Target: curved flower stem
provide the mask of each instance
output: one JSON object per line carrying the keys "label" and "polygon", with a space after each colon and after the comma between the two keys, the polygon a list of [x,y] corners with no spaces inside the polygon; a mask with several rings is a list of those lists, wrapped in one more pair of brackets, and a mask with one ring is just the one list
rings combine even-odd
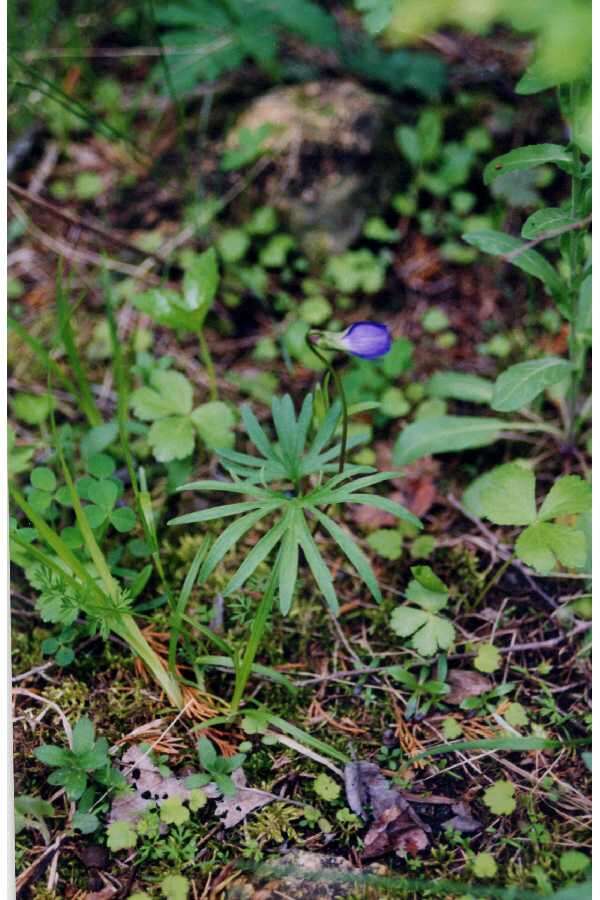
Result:
{"label": "curved flower stem", "polygon": [[200,329],[198,333],[200,355],[207,372],[209,383],[209,393],[211,401],[218,401],[218,392],[216,374],[214,365],[203,329]]}
{"label": "curved flower stem", "polygon": [[310,341],[310,332],[307,332],[306,339],[306,344],[325,366],[333,379],[342,405],[342,429],[341,448],[338,471],[340,475],[343,472],[346,460],[348,428],[348,408],[346,395],[341,378],[331,363]]}

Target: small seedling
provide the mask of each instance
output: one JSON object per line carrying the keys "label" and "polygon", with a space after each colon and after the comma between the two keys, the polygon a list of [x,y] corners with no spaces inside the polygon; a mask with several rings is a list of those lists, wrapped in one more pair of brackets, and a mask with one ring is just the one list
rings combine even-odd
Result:
{"label": "small seedling", "polygon": [[234,771],[242,766],[246,758],[246,754],[236,754],[230,757],[219,756],[212,742],[207,737],[201,737],[197,746],[199,760],[206,774],[199,773],[189,776],[185,783],[189,789],[200,788],[212,781],[225,796],[233,796],[236,791],[236,786],[231,777]]}

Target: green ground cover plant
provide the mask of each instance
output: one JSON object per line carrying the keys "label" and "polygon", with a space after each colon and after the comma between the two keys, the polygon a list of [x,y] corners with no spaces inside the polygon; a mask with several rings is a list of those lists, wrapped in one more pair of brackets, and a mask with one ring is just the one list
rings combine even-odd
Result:
{"label": "green ground cover plant", "polygon": [[308,896],[463,898],[586,900],[591,896],[591,272],[590,4],[585,0],[545,4],[424,4],[406,0],[243,0],[114,3],[106,14],[84,0],[63,7],[51,0],[9,3],[9,459],[15,845],[17,894],[35,899],[105,895],[186,900],[197,897]]}

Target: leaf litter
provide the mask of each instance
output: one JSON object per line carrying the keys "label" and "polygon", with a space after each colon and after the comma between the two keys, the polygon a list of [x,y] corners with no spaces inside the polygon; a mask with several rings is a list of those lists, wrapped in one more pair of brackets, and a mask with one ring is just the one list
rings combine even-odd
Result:
{"label": "leaf litter", "polygon": [[[394,852],[398,857],[413,856],[432,845],[436,826],[428,823],[428,807],[434,806],[447,807],[448,818],[441,821],[441,829],[451,828],[465,834],[474,833],[483,826],[472,814],[469,805],[463,800],[440,795],[416,794],[401,789],[384,776],[379,766],[373,762],[361,761],[347,764],[344,774],[347,801],[350,809],[364,820],[372,822],[365,837],[362,859],[369,860]],[[439,814],[434,819],[439,822]]]}

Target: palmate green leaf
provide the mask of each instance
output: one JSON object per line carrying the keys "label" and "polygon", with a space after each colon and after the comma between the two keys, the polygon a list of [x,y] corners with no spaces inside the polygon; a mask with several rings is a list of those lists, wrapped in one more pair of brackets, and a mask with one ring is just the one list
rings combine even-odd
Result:
{"label": "palmate green leaf", "polygon": [[403,553],[403,535],[399,530],[391,528],[381,528],[370,533],[366,539],[369,546],[374,552],[386,559],[393,561],[400,559]]}
{"label": "palmate green leaf", "polygon": [[538,517],[540,521],[551,519],[566,515],[571,515],[588,512],[591,508],[592,500],[592,489],[590,484],[580,477],[575,475],[568,475],[557,480],[545,498],[539,511]]}
{"label": "palmate green leaf", "polygon": [[339,610],[339,606],[335,592],[331,575],[308,528],[306,521],[303,519],[298,524],[298,538],[307,562],[318,585],[330,609],[335,615]]}
{"label": "palmate green leaf", "polygon": [[558,304],[564,296],[564,285],[556,270],[540,253],[532,249],[523,249],[527,246],[523,241],[502,232],[491,230],[482,230],[463,234],[464,241],[482,251],[495,256],[505,256],[519,250],[519,253],[510,259],[510,263],[543,282]]}
{"label": "palmate green leaf", "polygon": [[447,604],[449,592],[447,587],[428,565],[411,566],[412,578],[407,588],[406,595],[407,600],[416,604],[426,611],[435,613],[444,608]]}
{"label": "palmate green leaf", "polygon": [[498,780],[484,792],[483,803],[496,815],[509,815],[516,809],[515,791],[512,783],[505,780]]}
{"label": "palmate green leaf", "polygon": [[235,424],[235,417],[229,406],[219,400],[205,403],[197,407],[191,414],[191,419],[196,428],[201,439],[205,446],[210,450],[233,447],[235,440],[234,428]]}
{"label": "palmate green leaf", "polygon": [[432,656],[440,649],[448,649],[451,645],[455,635],[454,628],[448,620],[442,617],[426,611],[403,605],[393,610],[390,622],[392,630],[401,637],[411,637],[411,644],[418,653],[423,656]]}
{"label": "palmate green leaf", "polygon": [[586,561],[586,542],[584,533],[572,527],[546,522],[537,522],[524,530],[516,541],[515,548],[517,555],[521,560],[541,574],[548,574],[554,569],[557,561],[567,568],[572,569],[582,568]]}
{"label": "palmate green leaf", "polygon": [[519,171],[553,163],[562,165],[568,169],[573,165],[573,155],[565,146],[554,144],[536,144],[517,148],[490,161],[484,169],[484,182],[487,186],[497,177],[508,172]]}
{"label": "palmate green leaf", "polygon": [[191,454],[194,448],[195,439],[194,430],[191,418],[178,415],[163,418],[153,423],[148,434],[148,442],[152,448],[155,459],[160,462],[169,462],[186,458]]}
{"label": "palmate green leaf", "polygon": [[536,521],[535,486],[535,476],[531,471],[516,463],[508,463],[495,468],[486,475],[486,481],[479,494],[480,507],[484,516],[497,525],[528,525]]}
{"label": "palmate green leaf", "polygon": [[572,364],[564,359],[549,356],[539,359],[531,360],[511,366],[498,377],[495,383],[491,405],[494,410],[504,412],[514,411],[526,407],[541,393],[548,387],[563,381],[568,377],[573,368]]}
{"label": "palmate green leaf", "polygon": [[376,577],[366,556],[345,530],[332,520],[329,516],[314,507],[312,513],[322,526],[326,529],[354,567],[363,581],[367,586],[376,602],[382,602],[382,597]]}
{"label": "palmate green leaf", "polygon": [[133,297],[136,307],[147,314],[158,324],[172,328],[195,332],[200,330],[213,301],[218,283],[218,272],[216,254],[213,247],[203,253],[195,256],[185,271],[181,293],[167,288],[157,288]]}
{"label": "palmate green leaf", "polygon": [[223,592],[224,596],[228,596],[243,586],[246,581],[260,564],[270,553],[282,538],[289,524],[290,512],[286,511],[281,520],[272,527],[257,543],[250,552],[229,582]]}
{"label": "palmate green leaf", "polygon": [[276,509],[279,504],[266,505],[240,518],[227,527],[220,535],[213,545],[204,562],[199,574],[199,581],[204,582],[227,553],[245,534],[268,514]]}
{"label": "palmate green leaf", "polygon": [[181,373],[174,371],[163,371],[157,370],[152,373],[149,387],[143,387],[133,392],[130,399],[130,403],[136,416],[144,421],[154,421],[171,415],[189,416],[192,410],[193,396],[193,388],[188,379]]}
{"label": "palmate green leaf", "polygon": [[396,465],[404,465],[430,454],[460,451],[490,445],[500,438],[503,430],[510,425],[502,419],[464,416],[435,416],[422,419],[408,425],[401,433],[394,447],[393,460]]}

